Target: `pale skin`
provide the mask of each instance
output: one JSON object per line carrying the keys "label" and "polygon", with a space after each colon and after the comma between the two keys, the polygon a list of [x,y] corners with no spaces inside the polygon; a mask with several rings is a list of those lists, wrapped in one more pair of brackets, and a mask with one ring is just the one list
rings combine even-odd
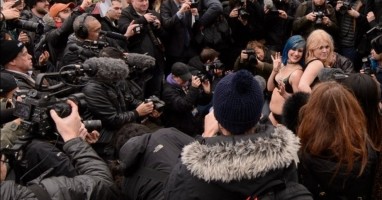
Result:
{"label": "pale skin", "polygon": [[[283,66],[282,62],[282,58],[279,52],[276,53],[275,56],[272,56],[273,64],[273,70],[269,78],[267,83],[267,87],[268,91],[273,91],[272,96],[269,107],[271,112],[269,118],[274,125],[279,123],[273,118],[273,112],[280,115],[282,112],[283,106],[287,98],[291,95],[285,91],[285,84],[283,81],[286,77],[290,76],[289,83],[292,87],[294,91],[298,91],[298,86],[301,77],[303,73],[302,68],[298,63],[301,59],[303,54],[303,48],[294,50],[292,49],[288,51],[288,61],[287,65]],[[275,85],[274,80],[278,80],[278,86]]]}

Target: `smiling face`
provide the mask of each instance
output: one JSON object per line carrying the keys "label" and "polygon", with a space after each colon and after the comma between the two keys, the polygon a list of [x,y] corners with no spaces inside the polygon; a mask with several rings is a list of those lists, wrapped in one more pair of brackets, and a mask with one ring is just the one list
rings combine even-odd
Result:
{"label": "smiling face", "polygon": [[296,49],[290,49],[288,52],[288,62],[291,63],[296,63],[300,62],[300,61],[302,58],[304,50],[303,48],[298,48]]}
{"label": "smiling face", "polygon": [[324,61],[328,59],[330,51],[331,51],[331,49],[328,43],[323,42],[320,46],[319,46],[314,49],[313,50],[313,54],[314,56],[322,61]]}

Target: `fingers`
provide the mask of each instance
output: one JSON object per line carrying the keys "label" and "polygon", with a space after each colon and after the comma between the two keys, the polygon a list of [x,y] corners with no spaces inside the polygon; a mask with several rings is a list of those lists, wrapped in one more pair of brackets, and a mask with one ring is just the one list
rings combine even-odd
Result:
{"label": "fingers", "polygon": [[51,109],[50,112],[50,114],[52,118],[55,122],[57,122],[61,119],[58,115],[55,110]]}
{"label": "fingers", "polygon": [[78,114],[78,106],[71,100],[67,100],[67,103],[71,106],[72,110],[72,111],[71,115]]}

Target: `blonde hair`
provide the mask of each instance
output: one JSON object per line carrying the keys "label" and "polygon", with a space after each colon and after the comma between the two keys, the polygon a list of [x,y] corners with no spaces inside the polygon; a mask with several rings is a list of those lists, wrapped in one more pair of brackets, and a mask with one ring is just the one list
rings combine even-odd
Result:
{"label": "blonde hair", "polygon": [[331,36],[326,32],[323,30],[319,29],[312,32],[311,32],[307,39],[306,48],[306,55],[305,59],[306,63],[316,58],[314,55],[314,50],[315,50],[320,47],[323,43],[328,43],[330,49],[329,50],[328,56],[326,60],[321,60],[324,64],[324,66],[329,66],[334,52],[334,42]]}

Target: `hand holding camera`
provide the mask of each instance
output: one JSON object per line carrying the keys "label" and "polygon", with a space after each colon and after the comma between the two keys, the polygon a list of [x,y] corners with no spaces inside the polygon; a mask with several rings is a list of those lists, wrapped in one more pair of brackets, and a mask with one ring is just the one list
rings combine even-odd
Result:
{"label": "hand holding camera", "polygon": [[60,117],[54,109],[50,110],[50,114],[56,125],[57,130],[62,137],[65,142],[66,142],[72,139],[80,136],[80,129],[82,124],[81,122],[81,118],[78,112],[78,107],[73,101],[69,100],[67,102],[71,107],[71,112],[69,116],[62,118]]}
{"label": "hand holding camera", "polygon": [[197,76],[192,76],[191,81],[191,86],[195,88],[197,88],[201,85],[201,81],[199,77]]}
{"label": "hand holding camera", "polygon": [[152,113],[153,109],[154,109],[154,105],[153,102],[149,101],[150,102],[144,102],[139,105],[136,109],[136,112],[137,110],[139,116],[145,116],[151,113]]}

